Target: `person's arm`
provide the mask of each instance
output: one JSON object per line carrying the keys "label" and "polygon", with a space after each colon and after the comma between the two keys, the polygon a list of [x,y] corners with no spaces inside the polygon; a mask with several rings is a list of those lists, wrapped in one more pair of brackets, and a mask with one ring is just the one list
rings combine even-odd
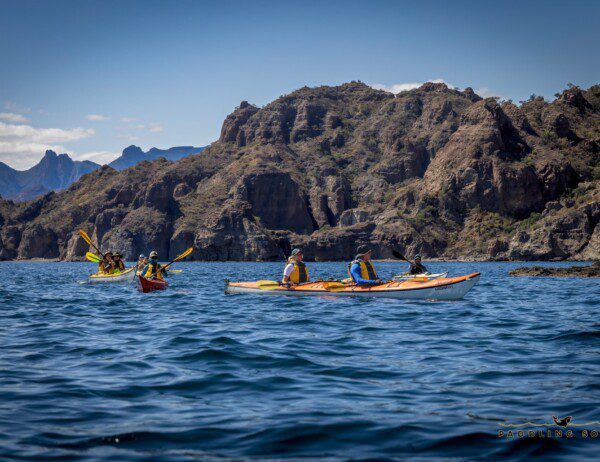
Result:
{"label": "person's arm", "polygon": [[286,266],[284,269],[282,281],[283,285],[284,284],[290,283],[290,276],[293,270],[294,266],[294,265],[290,263],[291,264],[286,265]]}
{"label": "person's arm", "polygon": [[423,273],[427,273],[428,271],[427,269],[423,264],[419,263],[418,266],[420,272]]}
{"label": "person's arm", "polygon": [[168,272],[166,266],[161,266],[160,268],[160,272],[163,277],[168,277]]}
{"label": "person's arm", "polygon": [[375,285],[381,283],[381,281],[364,279],[361,276],[361,274],[360,265],[355,263],[351,266],[351,270],[350,271],[353,278],[356,283],[359,284]]}

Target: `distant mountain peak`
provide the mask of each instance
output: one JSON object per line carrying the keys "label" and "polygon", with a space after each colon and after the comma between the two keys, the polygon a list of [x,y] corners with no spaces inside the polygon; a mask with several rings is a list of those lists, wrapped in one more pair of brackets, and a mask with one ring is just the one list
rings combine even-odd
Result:
{"label": "distant mountain peak", "polygon": [[112,161],[109,165],[117,170],[123,170],[133,166],[142,161],[146,160],[151,161],[163,157],[171,161],[175,161],[187,156],[200,153],[205,147],[182,146],[169,148],[165,150],[154,147],[145,152],[138,146],[132,145],[125,148],[120,157]]}
{"label": "distant mountain peak", "polygon": [[127,147],[122,151],[122,157],[127,158],[136,156],[136,157],[144,154],[143,150],[138,146],[134,145],[131,145]]}

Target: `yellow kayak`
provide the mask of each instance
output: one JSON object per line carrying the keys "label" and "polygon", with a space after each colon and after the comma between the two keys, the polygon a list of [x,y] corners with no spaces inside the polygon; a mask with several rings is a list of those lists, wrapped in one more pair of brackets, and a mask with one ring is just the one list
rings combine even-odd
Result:
{"label": "yellow kayak", "polygon": [[89,282],[94,283],[106,283],[129,282],[133,282],[136,272],[136,267],[132,267],[118,273],[108,274],[99,273],[93,274],[89,276]]}

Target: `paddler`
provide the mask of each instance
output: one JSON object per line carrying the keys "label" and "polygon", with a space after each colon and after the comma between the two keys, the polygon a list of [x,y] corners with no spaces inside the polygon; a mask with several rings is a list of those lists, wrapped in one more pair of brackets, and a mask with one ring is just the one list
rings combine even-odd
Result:
{"label": "paddler", "polygon": [[141,272],[146,278],[151,279],[156,279],[163,280],[165,276],[168,276],[167,270],[163,266],[158,263],[158,254],[156,251],[152,251],[149,255],[149,261],[147,265],[143,268]]}
{"label": "paddler", "polygon": [[148,261],[147,257],[143,254],[140,254],[136,265],[139,269],[143,268],[148,262]]}
{"label": "paddler", "polygon": [[98,273],[103,274],[113,274],[115,266],[113,259],[113,255],[111,251],[109,251],[104,254],[103,259],[99,262]]}
{"label": "paddler", "polygon": [[125,266],[123,261],[122,260],[122,255],[118,252],[117,252],[113,254],[114,265],[115,271],[117,271],[121,272],[125,270]]}
{"label": "paddler", "polygon": [[421,263],[421,254],[416,254],[414,262],[410,262],[409,274],[414,275],[422,274],[424,273],[428,273],[428,271],[426,267]]}
{"label": "paddler", "polygon": [[348,272],[353,281],[357,284],[362,285],[376,285],[381,284],[384,282],[379,279],[375,270],[371,262],[371,258],[372,250],[365,245],[363,245],[358,247],[356,256],[352,262],[348,264]]}
{"label": "paddler", "polygon": [[308,269],[303,261],[303,253],[301,249],[297,248],[293,249],[283,273],[282,284],[285,285],[305,283],[309,281]]}

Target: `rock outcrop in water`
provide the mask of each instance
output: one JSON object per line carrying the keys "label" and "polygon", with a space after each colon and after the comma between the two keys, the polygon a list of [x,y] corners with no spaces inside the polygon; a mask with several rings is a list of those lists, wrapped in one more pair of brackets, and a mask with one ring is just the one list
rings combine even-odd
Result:
{"label": "rock outcrop in water", "polygon": [[590,266],[576,266],[565,268],[553,268],[534,266],[536,267],[526,267],[513,270],[508,274],[511,276],[538,276],[569,277],[600,277],[600,261]]}
{"label": "rock outcrop in water", "polygon": [[478,97],[470,88],[460,91],[432,83],[395,95],[354,82],[335,87],[302,88],[260,108],[243,101],[224,121],[220,138],[201,154],[170,163],[163,159],[139,164],[122,172],[106,167],[84,176],[64,192],[50,194],[22,205],[0,200],[0,258],[59,257],[65,259],[79,259],[86,249],[75,231],[83,227],[106,248],[120,249],[128,258],[155,248],[166,258],[194,245],[194,260],[281,260],[292,246],[304,246],[308,259],[349,259],[358,243],[369,243],[381,257],[389,257],[394,246],[411,255],[418,251],[426,257],[482,259],[585,259],[600,258],[600,85],[589,89],[569,88],[550,103],[534,97],[521,105]]}

